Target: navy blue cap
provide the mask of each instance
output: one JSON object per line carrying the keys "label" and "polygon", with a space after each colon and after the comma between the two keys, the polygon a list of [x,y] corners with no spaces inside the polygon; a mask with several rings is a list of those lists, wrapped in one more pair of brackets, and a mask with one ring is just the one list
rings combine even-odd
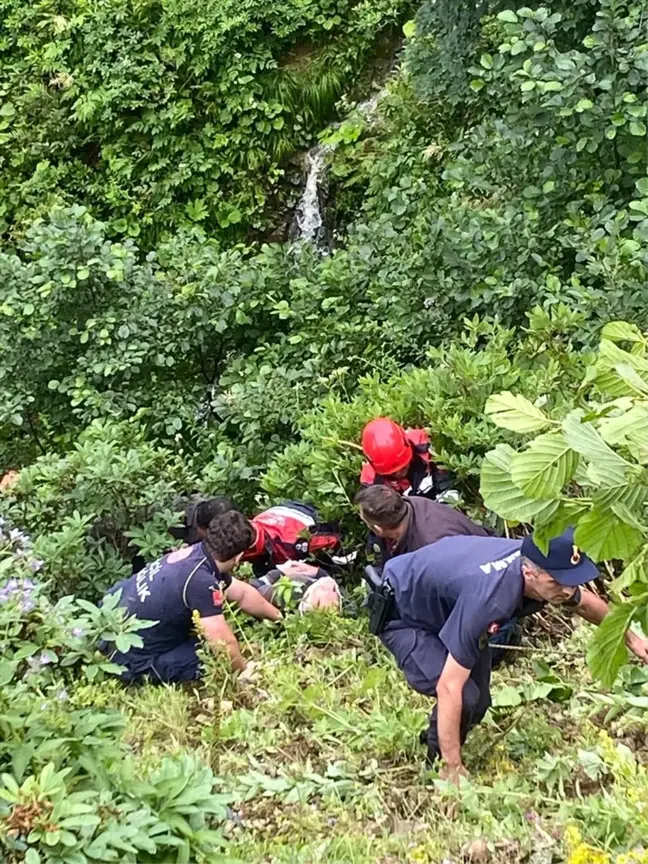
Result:
{"label": "navy blue cap", "polygon": [[566,586],[579,586],[595,579],[599,575],[597,565],[574,544],[574,529],[571,527],[550,541],[547,556],[542,553],[533,540],[533,535],[526,536],[522,541],[521,554],[546,572],[559,583]]}

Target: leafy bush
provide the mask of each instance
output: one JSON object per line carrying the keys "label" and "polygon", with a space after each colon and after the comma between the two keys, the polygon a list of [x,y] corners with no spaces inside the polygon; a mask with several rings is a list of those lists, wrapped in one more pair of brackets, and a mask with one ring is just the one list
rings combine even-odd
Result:
{"label": "leafy bush", "polygon": [[648,341],[637,328],[620,321],[605,325],[597,358],[587,369],[574,410],[547,413],[523,397],[506,392],[490,397],[485,410],[499,427],[523,434],[542,432],[518,452],[508,444],[500,444],[485,456],[481,477],[481,490],[485,504],[505,519],[533,522],[537,537],[545,544],[568,525],[576,525],[574,541],[595,560],[617,560],[623,562],[624,570],[609,586],[617,601],[595,635],[590,656],[593,671],[610,685],[627,656],[624,640],[626,630],[636,621],[648,634]]}
{"label": "leafy bush", "polygon": [[476,504],[476,481],[482,457],[493,443],[494,433],[483,413],[487,397],[503,387],[520,386],[528,397],[562,405],[571,387],[582,375],[583,359],[576,342],[580,317],[560,305],[549,314],[537,307],[529,316],[529,326],[518,343],[515,333],[490,320],[466,320],[464,334],[452,347],[428,350],[426,366],[403,371],[386,379],[377,374],[361,378],[353,398],[330,397],[300,419],[301,439],[275,457],[261,481],[264,489],[274,498],[287,493],[310,498],[331,515],[348,509],[357,485],[362,456],[358,442],[363,424],[376,415],[387,415],[404,424],[428,426],[437,458],[458,474],[468,501]]}
{"label": "leafy bush", "polygon": [[329,0],[305,5],[278,0],[260,6],[252,1],[205,4],[190,0],[168,3],[112,1],[92,6],[73,0],[54,14],[47,2],[26,6],[17,0],[3,0],[0,92],[5,99],[0,116],[3,141],[12,155],[0,164],[0,211],[4,227],[42,213],[53,204],[86,203],[117,232],[142,237],[146,246],[179,227],[200,228],[226,236],[267,224],[266,203],[280,204],[284,196],[279,185],[285,158],[306,145],[333,111],[335,101],[370,57],[380,36],[390,31],[409,6],[404,0],[353,3],[348,0]]}
{"label": "leafy bush", "polygon": [[0,503],[16,522],[25,525],[34,536],[34,549],[47,563],[47,572],[57,594],[72,592],[97,598],[109,586],[129,573],[129,561],[137,551],[150,561],[174,543],[166,530],[180,518],[174,499],[193,490],[193,478],[180,458],[145,441],[141,430],[134,424],[96,423],[87,428],[66,456],[44,455],[21,472],[18,482]]}
{"label": "leafy bush", "polygon": [[135,759],[125,759],[120,737],[125,723],[118,711],[68,707],[79,682],[100,682],[121,671],[96,649],[101,641],[115,642],[123,650],[142,643],[137,631],[147,624],[126,616],[112,596],[99,608],[86,601],[68,596],[52,604],[42,585],[34,583],[34,571],[40,571],[43,563],[34,558],[27,535],[4,520],[0,528],[0,753],[0,849],[3,861],[33,864],[92,864],[106,861],[155,862],[172,855],[176,861],[206,861],[223,848],[223,839],[208,825],[225,817],[225,800],[214,793],[214,775],[195,758],[163,759],[157,769],[141,777]]}

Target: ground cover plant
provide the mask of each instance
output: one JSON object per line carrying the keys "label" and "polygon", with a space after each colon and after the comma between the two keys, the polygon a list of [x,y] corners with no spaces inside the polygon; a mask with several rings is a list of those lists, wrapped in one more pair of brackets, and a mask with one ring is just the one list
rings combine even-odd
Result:
{"label": "ground cover plant", "polygon": [[[0,0],[0,473],[19,471],[0,491],[0,859],[11,864],[76,864],[210,861],[639,864],[648,860],[648,670],[627,657],[623,637],[628,627],[647,633],[648,458],[646,85],[648,8],[643,0],[549,0],[522,7],[510,2],[273,2],[268,4],[145,0]],[[249,513],[282,499],[303,498],[342,522],[347,546],[363,555],[365,536],[352,504],[362,457],[358,444],[363,423],[378,415],[429,428],[436,456],[455,473],[465,510],[498,533],[553,533],[573,523],[579,545],[602,564],[596,589],[612,601],[612,613],[597,633],[560,613],[543,613],[526,624],[521,646],[495,674],[492,709],[465,746],[470,777],[457,789],[425,766],[420,736],[432,704],[413,692],[367,627],[358,571],[345,574],[345,615],[289,615],[279,627],[229,616],[253,669],[246,682],[231,675],[221,657],[204,650],[205,678],[189,687],[124,688],[98,645],[108,639],[127,649],[147,622],[126,620],[112,602],[98,605],[107,587],[175,544],[168,534],[190,493],[229,494]],[[326,148],[318,201],[324,223],[320,245],[289,239],[308,146]],[[374,112],[356,111],[357,102],[379,93]]]}

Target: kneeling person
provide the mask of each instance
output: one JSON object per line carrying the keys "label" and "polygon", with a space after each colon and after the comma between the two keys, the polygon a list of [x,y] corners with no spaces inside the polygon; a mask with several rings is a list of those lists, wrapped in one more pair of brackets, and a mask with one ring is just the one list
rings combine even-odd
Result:
{"label": "kneeling person", "polygon": [[223,600],[237,603],[242,610],[258,618],[279,619],[282,614],[251,586],[233,577],[231,573],[253,540],[253,532],[247,519],[237,511],[230,511],[212,521],[202,542],[177,550],[146,566],[144,570],[117,584],[109,593],[121,590],[120,605],[137,618],[156,621],[155,625],[139,632],[144,644],[125,653],[114,651],[109,655],[112,661],[127,668],[122,680],[131,682],[147,679],[153,682],[167,683],[193,680],[200,676],[200,663],[197,653],[200,638],[194,633],[193,614],[199,615],[201,632],[212,645],[225,644],[234,670],[243,670],[246,666],[236,638],[223,615]]}

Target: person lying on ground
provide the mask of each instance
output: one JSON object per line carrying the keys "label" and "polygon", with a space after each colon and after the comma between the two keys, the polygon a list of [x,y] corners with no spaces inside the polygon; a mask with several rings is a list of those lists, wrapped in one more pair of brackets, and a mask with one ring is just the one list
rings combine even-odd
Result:
{"label": "person lying on ground", "polygon": [[303,613],[318,608],[332,608],[340,610],[342,601],[339,585],[324,569],[301,561],[289,561],[271,570],[259,578],[255,578],[249,583],[254,587],[271,603],[281,610],[285,607],[285,600],[280,589],[281,584],[287,580],[291,583],[291,594],[297,595],[299,612]]}
{"label": "person lying on ground", "polygon": [[368,422],[362,430],[362,449],[368,461],[361,467],[360,482],[361,486],[385,485],[406,496],[421,496],[442,501],[444,496],[449,500],[458,500],[458,492],[453,488],[454,480],[450,472],[435,463],[431,456],[431,443],[427,431],[421,428],[404,429],[392,419],[381,417]]}
{"label": "person lying on ground", "polygon": [[[411,553],[395,557],[385,565],[380,596],[389,600],[382,606],[380,620],[371,627],[396,660],[411,687],[424,695],[436,696],[437,703],[431,715],[427,737],[429,763],[443,758],[443,775],[455,780],[465,772],[461,749],[469,730],[482,720],[491,703],[490,692],[491,657],[488,648],[488,635],[501,623],[545,603],[567,606],[587,621],[598,625],[610,611],[605,601],[582,585],[598,577],[597,567],[574,543],[572,528],[550,542],[546,557],[528,535],[523,540],[473,537],[448,537]],[[648,664],[648,641],[629,631],[626,635],[626,646],[644,662]]]}
{"label": "person lying on ground", "polygon": [[237,641],[223,614],[224,601],[237,603],[242,610],[255,617],[275,621],[281,618],[281,613],[253,587],[233,577],[232,572],[239,563],[243,553],[251,545],[253,533],[248,520],[237,511],[232,510],[212,520],[202,542],[173,551],[112,588],[109,593],[121,591],[119,605],[138,618],[156,622],[154,626],[139,631],[144,644],[123,654],[110,646],[102,646],[113,662],[127,668],[121,679],[126,683],[148,681],[155,683],[168,683],[194,680],[200,676],[201,666],[197,651],[201,641],[194,630],[194,615],[198,616],[201,635],[212,645],[226,647],[233,669],[241,672],[246,665]]}
{"label": "person lying on ground", "polygon": [[[281,591],[275,588],[283,576],[293,582],[293,590],[299,595],[300,606],[306,602],[306,592],[314,601],[313,606],[340,606],[340,589],[326,569],[305,562],[304,557],[314,558],[341,550],[340,535],[335,525],[322,522],[315,508],[303,503],[290,501],[263,511],[248,522],[254,539],[241,560],[251,562],[256,577],[249,583],[278,608],[282,607]],[[203,538],[211,518],[237,508],[231,498],[221,496],[211,499],[194,498],[185,511],[184,527],[171,529],[172,534],[188,543]],[[315,583],[325,577],[330,580],[311,590]],[[337,559],[333,556],[328,563],[334,563]],[[311,608],[311,600],[306,604]]]}

